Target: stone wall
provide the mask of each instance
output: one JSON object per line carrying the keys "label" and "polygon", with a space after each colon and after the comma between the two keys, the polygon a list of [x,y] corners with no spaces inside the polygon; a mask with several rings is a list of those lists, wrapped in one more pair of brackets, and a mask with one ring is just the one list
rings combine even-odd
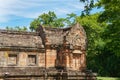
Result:
{"label": "stone wall", "polygon": [[34,66],[45,67],[45,53],[37,52],[25,52],[11,51],[0,51],[0,67],[6,67],[10,66],[8,67],[12,66],[17,67],[21,67]]}
{"label": "stone wall", "polygon": [[1,80],[96,80],[96,74],[91,72],[87,72],[75,71],[68,71],[60,70],[50,69],[46,69],[38,67],[24,67],[26,68],[20,67],[9,67],[11,68],[4,67],[0,67],[1,68],[0,71],[1,72],[0,77]]}
{"label": "stone wall", "polygon": [[57,52],[55,49],[46,49],[46,68],[53,67],[55,67],[56,64]]}

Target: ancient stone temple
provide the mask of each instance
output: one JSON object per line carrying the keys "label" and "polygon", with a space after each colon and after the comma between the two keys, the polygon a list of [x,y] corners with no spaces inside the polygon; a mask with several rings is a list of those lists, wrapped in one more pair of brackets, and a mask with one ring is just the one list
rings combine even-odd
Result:
{"label": "ancient stone temple", "polygon": [[0,80],[78,80],[95,79],[95,75],[91,72],[86,71],[86,35],[84,29],[78,24],[75,25],[71,27],[59,29],[57,28],[50,28],[39,26],[39,28],[35,31],[37,32],[22,32],[14,31],[0,30]]}

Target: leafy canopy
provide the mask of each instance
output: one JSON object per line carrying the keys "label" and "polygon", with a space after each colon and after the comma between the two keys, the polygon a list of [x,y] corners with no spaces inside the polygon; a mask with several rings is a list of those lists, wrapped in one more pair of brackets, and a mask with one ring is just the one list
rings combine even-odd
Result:
{"label": "leafy canopy", "polygon": [[72,13],[71,14],[67,14],[67,17],[65,18],[58,18],[54,12],[49,11],[48,13],[44,13],[39,16],[39,17],[35,19],[30,23],[30,27],[31,31],[37,30],[35,29],[39,26],[37,25],[41,25],[47,27],[60,27],[69,26],[75,24],[75,22],[76,14]]}

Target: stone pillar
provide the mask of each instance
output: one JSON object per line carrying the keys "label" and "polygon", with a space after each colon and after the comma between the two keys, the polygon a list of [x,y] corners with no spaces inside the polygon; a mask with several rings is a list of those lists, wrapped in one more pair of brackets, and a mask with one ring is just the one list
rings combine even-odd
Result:
{"label": "stone pillar", "polygon": [[38,66],[41,67],[45,67],[45,53],[39,53],[38,56]]}
{"label": "stone pillar", "polygon": [[70,68],[72,68],[73,62],[73,55],[74,54],[70,53]]}
{"label": "stone pillar", "polygon": [[62,67],[66,67],[66,61],[67,63],[66,57],[67,59],[66,54],[67,53],[63,53],[62,56]]}
{"label": "stone pillar", "polygon": [[69,68],[70,66],[70,62],[69,53],[66,53],[66,67]]}
{"label": "stone pillar", "polygon": [[19,56],[16,58],[19,58],[18,65],[18,66],[22,66],[22,67],[27,65],[27,53],[23,52],[19,53]]}
{"label": "stone pillar", "polygon": [[8,53],[9,52],[4,51],[6,52],[3,51],[0,51],[0,67],[3,66],[1,67],[6,66],[7,66]]}

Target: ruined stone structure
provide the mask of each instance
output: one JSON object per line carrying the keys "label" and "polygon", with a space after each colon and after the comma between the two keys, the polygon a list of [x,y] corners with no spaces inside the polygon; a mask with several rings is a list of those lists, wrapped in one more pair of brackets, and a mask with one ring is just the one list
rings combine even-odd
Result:
{"label": "ruined stone structure", "polygon": [[0,80],[74,80],[72,79],[77,80],[83,79],[81,80],[88,79],[95,79],[95,75],[91,73],[87,72],[85,72],[86,70],[86,35],[84,29],[78,24],[74,25],[74,26],[62,29],[54,28],[44,28],[41,26],[35,31],[37,32],[22,32],[14,31],[0,30]]}

